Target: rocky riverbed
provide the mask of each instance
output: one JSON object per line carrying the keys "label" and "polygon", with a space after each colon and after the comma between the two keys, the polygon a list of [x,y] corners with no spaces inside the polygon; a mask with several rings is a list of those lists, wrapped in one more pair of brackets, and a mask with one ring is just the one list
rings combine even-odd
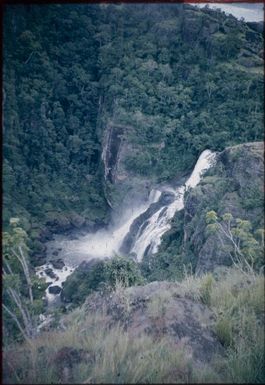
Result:
{"label": "rocky riverbed", "polygon": [[61,300],[60,299],[60,295],[62,288],[63,284],[68,276],[74,271],[75,267],[64,263],[62,259],[59,259],[35,268],[36,275],[40,278],[44,278],[45,282],[49,284],[45,292],[46,296],[45,299],[47,302],[48,307],[52,305],[54,306],[60,304]]}

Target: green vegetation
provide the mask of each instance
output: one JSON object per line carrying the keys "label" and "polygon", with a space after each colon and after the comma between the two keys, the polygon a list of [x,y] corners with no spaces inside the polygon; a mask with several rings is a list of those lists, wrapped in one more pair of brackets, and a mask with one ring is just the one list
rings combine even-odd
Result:
{"label": "green vegetation", "polygon": [[217,315],[216,328],[216,332],[222,342],[229,347],[227,350],[227,360],[224,361],[223,368],[231,382],[246,383],[264,383],[264,330],[263,326],[264,322],[264,280],[263,276],[254,276],[249,274],[247,277],[248,284],[244,283],[246,279],[246,275],[241,273],[237,270],[232,270],[228,272],[224,282],[214,285],[211,297],[211,305],[215,310]]}
{"label": "green vegetation", "polygon": [[95,39],[99,15],[98,6],[84,7],[53,5],[49,6],[19,5],[5,7],[4,24],[4,146],[4,170],[3,174],[4,188],[4,225],[8,225],[9,217],[20,216],[23,225],[27,225],[31,237],[34,229],[39,228],[54,216],[58,219],[63,213],[68,223],[76,212],[86,220],[105,219],[107,206],[102,190],[100,161],[101,145],[96,133],[96,125],[99,99],[98,68],[98,44]]}
{"label": "green vegetation", "polygon": [[253,234],[251,222],[237,218],[236,221],[230,213],[225,213],[221,218],[217,216],[216,212],[212,210],[206,214],[206,221],[208,224],[205,230],[209,233],[217,233],[220,240],[220,245],[230,256],[233,264],[243,271],[253,272],[254,269],[258,269],[264,266],[264,229],[259,229]]}
{"label": "green vegetation", "polygon": [[[260,186],[261,155],[258,147],[234,147],[223,152],[217,166],[208,171],[201,184],[185,194],[185,209],[172,218],[172,227],[164,236],[158,254],[145,257],[139,265],[133,259],[116,256],[112,259],[91,261],[78,267],[63,285],[62,298],[71,304],[63,316],[61,307],[54,311],[55,318],[46,331],[38,331],[39,314],[46,311],[42,298],[48,284],[36,277],[33,268],[45,255],[43,240],[49,232],[61,232],[84,226],[94,229],[109,222],[110,213],[107,194],[120,204],[127,186],[118,189],[113,180],[105,180],[102,157],[108,131],[115,133],[109,139],[115,151],[110,155],[112,169],[116,169],[118,154],[119,165],[130,181],[139,180],[138,190],[145,183],[169,182],[185,175],[191,170],[200,152],[206,148],[219,151],[229,146],[263,139],[264,91],[262,60],[263,36],[243,21],[210,9],[198,10],[187,4],[53,4],[49,5],[7,5],[4,11],[3,132],[3,291],[2,295],[3,327],[4,383],[194,383],[211,382],[264,383],[264,278],[262,274],[264,241],[261,208],[264,200]],[[207,365],[198,365],[186,347],[163,334],[166,327],[165,311],[171,306],[173,296],[195,302],[199,306],[213,312],[212,324],[207,326],[223,347],[223,352]],[[139,325],[151,318],[153,327],[159,331],[155,337],[146,330],[139,336],[130,331],[130,303],[127,288],[158,280],[178,281],[152,299],[144,298],[137,309],[146,319],[139,318]],[[91,313],[85,299],[115,295],[120,298],[121,308],[116,307],[114,323],[103,307]],[[210,272],[199,277],[194,274],[202,257],[208,258]],[[217,268],[221,251],[232,262],[229,268]]]}
{"label": "green vegetation", "polygon": [[134,260],[117,256],[105,262],[105,281],[107,285],[109,284],[113,289],[117,282],[121,283],[123,287],[125,287],[142,284],[144,282],[137,264]]}
{"label": "green vegetation", "polygon": [[28,341],[36,335],[37,329],[37,317],[44,309],[44,305],[42,297],[47,286],[44,281],[36,277],[29,264],[27,243],[28,239],[27,233],[20,227],[18,218],[10,218],[10,232],[3,232],[3,290],[2,297],[3,319],[3,331],[4,343],[7,344],[15,340],[23,338]]}
{"label": "green vegetation", "polygon": [[83,303],[88,295],[97,290],[113,290],[116,288],[117,284],[126,287],[145,283],[137,263],[130,259],[118,256],[111,259],[102,261],[100,260],[95,260],[92,264],[88,262],[87,267],[85,263],[80,265],[78,269],[70,276],[69,276],[64,284],[62,296],[66,302],[70,302],[74,305],[79,305]]}
{"label": "green vegetation", "polygon": [[[102,316],[95,315],[78,323],[72,316],[76,327],[71,327],[65,332],[57,333],[52,336],[48,334],[36,340],[33,350],[26,350],[22,347],[16,352],[11,350],[4,356],[5,368],[9,373],[9,380],[13,383],[69,383],[125,383],[170,383],[178,377],[177,381],[181,383],[189,383],[191,376],[190,360],[185,355],[185,351],[176,351],[173,344],[168,340],[162,340],[155,345],[150,337],[132,338],[118,325],[110,329]],[[76,363],[64,353],[66,347],[80,355],[80,362]],[[64,365],[71,366],[71,360],[73,364],[70,371],[64,370]],[[82,324],[85,328],[82,334],[78,333]],[[12,356],[16,363],[16,368],[12,367]],[[58,361],[59,356],[62,362]]]}
{"label": "green vegetation", "polygon": [[[264,279],[263,275],[246,273],[248,275],[236,268],[226,268],[225,270],[219,269],[214,274],[215,278],[211,284],[211,289],[208,296],[208,305],[213,310],[216,315],[215,326],[215,331],[221,342],[227,348],[224,360],[217,359],[216,364],[216,369],[223,373],[222,381],[236,383],[264,383],[264,330],[263,326],[264,320]],[[204,300],[202,295],[205,285],[209,278],[207,275],[200,278],[196,278],[192,275],[187,277],[181,282],[180,291],[190,298]]]}
{"label": "green vegetation", "polygon": [[38,235],[36,229],[63,216],[62,225],[74,223],[73,216],[78,213],[85,221],[107,220],[107,205],[104,195],[103,173],[100,158],[104,133],[108,124],[124,126],[123,139],[134,148],[126,152],[125,165],[130,172],[166,181],[191,168],[200,152],[207,147],[218,151],[231,144],[263,139],[263,74],[242,70],[244,63],[239,64],[242,54],[248,55],[248,68],[257,63],[262,45],[262,34],[252,31],[244,22],[209,9],[198,11],[184,4],[58,5],[42,6],[32,5],[6,6],[4,18],[4,213],[4,225],[8,225],[9,217],[19,216],[32,237]]}
{"label": "green vegetation", "polygon": [[200,294],[202,302],[208,305],[210,304],[211,295],[213,284],[213,278],[212,274],[206,274],[202,280],[200,288]]}

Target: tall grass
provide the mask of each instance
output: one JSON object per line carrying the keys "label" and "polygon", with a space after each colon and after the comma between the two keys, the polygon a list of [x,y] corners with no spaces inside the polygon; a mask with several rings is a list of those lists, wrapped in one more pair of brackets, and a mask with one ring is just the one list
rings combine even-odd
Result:
{"label": "tall grass", "polygon": [[264,334],[264,275],[252,273],[247,276],[235,268],[230,268],[224,271],[220,270],[215,276],[208,274],[201,277],[197,277],[186,272],[186,277],[176,290],[175,294],[181,293],[188,298],[206,303],[216,315],[214,330],[217,336],[226,349],[226,353],[224,358],[219,358],[215,363],[214,371],[220,374],[223,382],[250,383],[265,383],[264,352],[265,347]]}
{"label": "tall grass", "polygon": [[[131,337],[117,321],[114,326],[110,326],[109,317],[106,312],[88,313],[82,308],[77,309],[65,317],[66,330],[45,332],[35,339],[32,347],[21,345],[10,347],[3,352],[4,374],[4,383],[21,383],[25,384],[52,383],[181,383],[227,383],[264,383],[264,332],[263,328],[264,308],[264,278],[260,275],[247,277],[233,268],[222,274],[208,275],[196,277],[187,274],[186,279],[168,292],[163,292],[152,300],[146,310],[150,318],[163,317],[164,308],[171,297],[185,296],[196,301],[200,301],[210,307],[215,314],[213,329],[225,349],[225,356],[217,357],[208,365],[198,366],[184,345],[177,345],[173,340],[161,335],[155,342],[151,337],[145,334]],[[69,358],[64,362],[63,352],[65,347],[75,350],[81,358],[69,365]],[[121,287],[117,287],[117,294],[122,300],[129,315],[130,309],[127,294]]]}
{"label": "tall grass", "polygon": [[[167,383],[171,382],[178,383],[189,383],[192,377],[191,358],[184,348],[176,349],[175,345],[168,338],[163,338],[154,344],[153,338],[143,335],[133,339],[119,324],[110,329],[104,322],[102,315],[90,316],[90,320],[82,324],[82,328],[75,327],[64,332],[45,333],[34,341],[33,347],[28,349],[22,346],[20,350],[10,351],[4,355],[5,370],[4,375],[4,383],[38,384],[43,383],[64,383],[62,368],[56,361],[56,353],[66,346],[87,352],[87,357],[75,365],[72,371],[70,379],[72,383]],[[101,321],[101,327],[99,327],[99,321]]]}

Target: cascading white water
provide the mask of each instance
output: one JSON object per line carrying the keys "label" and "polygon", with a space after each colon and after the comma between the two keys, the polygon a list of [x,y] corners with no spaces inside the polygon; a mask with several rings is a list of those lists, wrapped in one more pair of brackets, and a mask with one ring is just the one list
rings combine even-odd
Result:
{"label": "cascading white water", "polygon": [[[138,262],[140,261],[149,245],[149,253],[153,253],[157,252],[159,244],[161,243],[161,238],[164,233],[170,229],[170,225],[169,221],[174,215],[177,210],[182,210],[183,206],[182,198],[184,194],[184,185],[175,191],[172,189],[167,189],[166,191],[174,192],[176,198],[173,203],[166,207],[166,206],[161,207],[148,221],[149,223],[140,237],[136,236],[137,239],[131,251],[136,254]],[[139,232],[140,234],[141,229],[140,227]],[[165,211],[162,213],[163,209]]]}
{"label": "cascading white water", "polygon": [[[71,275],[74,270],[74,267],[70,266],[66,266],[66,265],[60,269],[55,268],[49,263],[35,268],[36,275],[40,278],[44,278],[45,282],[50,284],[49,285],[46,289],[45,294],[46,294],[46,298],[49,304],[52,303],[55,298],[56,295],[53,294],[49,292],[49,287],[53,286],[57,286],[61,288],[63,283],[69,275]],[[45,273],[47,269],[48,269],[54,273],[54,277],[53,278]]]}
{"label": "cascading white water", "polygon": [[[136,254],[138,262],[142,259],[148,247],[148,253],[156,253],[161,242],[162,235],[171,228],[170,222],[176,212],[182,210],[184,207],[184,194],[187,189],[195,187],[199,182],[202,175],[214,162],[216,154],[206,149],[200,156],[196,164],[192,173],[184,185],[174,190],[171,188],[165,190],[175,194],[175,200],[170,204],[159,209],[159,211],[155,212],[152,217],[148,219],[148,224],[140,236],[141,228],[139,230],[139,237],[136,237],[136,241],[131,251]],[[163,212],[163,215],[159,215]]]}
{"label": "cascading white water", "polygon": [[[52,254],[54,249],[57,249],[58,257],[63,259],[69,268],[68,270],[54,271],[57,277],[51,284],[56,284],[60,286],[69,274],[70,269],[74,270],[76,266],[83,261],[95,258],[108,258],[119,252],[124,241],[129,237],[129,247],[126,254],[134,254],[139,262],[146,253],[152,254],[157,253],[163,234],[171,228],[171,220],[176,212],[184,209],[184,194],[187,189],[195,187],[199,182],[203,173],[215,162],[216,154],[206,149],[200,156],[191,175],[183,185],[175,189],[163,186],[159,189],[154,189],[150,192],[148,201],[126,209],[120,217],[118,223],[95,233],[91,233],[74,240],[70,240],[64,236],[56,236],[54,241],[49,242],[47,255]],[[42,274],[46,280],[50,282],[52,280],[45,274],[45,270],[48,266],[52,270],[52,265],[44,265],[36,269],[37,276]],[[47,297],[50,302],[57,296],[50,293],[47,288]],[[163,195],[167,194],[170,199],[163,199]]]}
{"label": "cascading white water", "polygon": [[[66,264],[62,269],[55,269],[50,263],[40,266],[35,269],[36,275],[40,278],[44,278],[49,285],[46,290],[46,298],[49,305],[51,305],[59,301],[59,294],[53,294],[48,291],[51,286],[59,286],[61,289],[63,283],[67,278],[83,260],[88,260],[94,258],[98,258],[100,259],[112,257],[119,249],[124,238],[129,231],[134,220],[147,210],[149,206],[159,200],[161,192],[154,189],[150,192],[148,201],[139,205],[126,210],[121,217],[118,224],[92,234],[92,233],[86,235],[75,240],[70,240],[63,236],[56,236],[55,239],[47,244],[48,247],[47,254],[52,255],[54,249],[57,249],[57,258],[62,258]],[[45,272],[48,269],[54,273],[54,278]]]}

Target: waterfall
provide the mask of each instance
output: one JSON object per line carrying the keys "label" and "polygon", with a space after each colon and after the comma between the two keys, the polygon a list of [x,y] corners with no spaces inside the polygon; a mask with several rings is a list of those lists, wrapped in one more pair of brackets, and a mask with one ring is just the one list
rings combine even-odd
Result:
{"label": "waterfall", "polygon": [[[189,188],[194,188],[200,181],[202,174],[214,163],[216,154],[211,152],[210,150],[205,150],[200,156],[194,168],[192,173],[183,186],[178,187],[174,191],[171,187],[162,189],[174,195],[174,200],[170,204],[166,204],[159,208],[154,214],[145,220],[141,225],[136,236],[136,240],[130,252],[136,255],[139,262],[146,253],[153,254],[157,252],[163,235],[166,232],[171,228],[171,220],[174,216],[176,212],[182,210],[184,207],[184,197],[185,191]],[[144,226],[144,231],[141,230]]]}
{"label": "waterfall", "polygon": [[157,253],[163,234],[171,228],[171,220],[176,212],[184,208],[184,194],[187,189],[195,187],[199,182],[202,175],[214,162],[215,158],[215,154],[209,150],[204,150],[200,156],[191,174],[183,185],[174,189],[172,186],[160,186],[150,192],[148,201],[139,202],[124,209],[119,221],[95,233],[89,233],[72,240],[65,236],[56,236],[54,241],[49,242],[48,247],[48,253],[52,254],[52,250],[59,249],[59,257],[63,258],[65,262],[71,265],[77,265],[84,260],[95,258],[109,258],[116,254],[129,255],[134,255],[139,262],[146,253]]}
{"label": "waterfall", "polygon": [[[106,228],[96,232],[77,237],[76,239],[70,239],[66,236],[58,235],[54,237],[54,240],[47,243],[47,255],[51,257],[55,249],[57,258],[62,258],[66,265],[61,271],[54,269],[50,263],[36,268],[36,274],[45,278],[46,282],[61,287],[66,278],[82,261],[94,258],[102,259],[111,257],[117,254],[134,256],[139,262],[147,254],[152,254],[157,253],[163,234],[171,228],[171,221],[176,212],[184,209],[184,194],[187,189],[195,187],[200,181],[202,174],[215,163],[216,154],[206,149],[200,156],[191,174],[183,185],[174,188],[171,186],[160,186],[150,192],[148,200],[136,203],[125,209],[118,219]],[[50,293],[47,287],[46,294],[49,303],[52,303],[59,295]],[[54,280],[46,274],[47,268],[55,273]]]}

